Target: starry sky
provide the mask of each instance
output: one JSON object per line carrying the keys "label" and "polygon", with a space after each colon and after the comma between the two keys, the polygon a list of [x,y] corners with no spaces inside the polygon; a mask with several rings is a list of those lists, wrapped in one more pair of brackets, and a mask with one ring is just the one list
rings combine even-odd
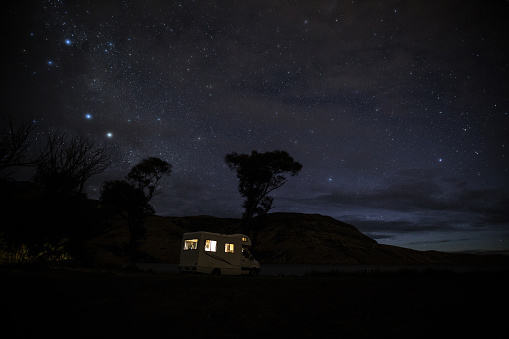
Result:
{"label": "starry sky", "polygon": [[107,171],[90,179],[87,190],[90,198],[98,198],[102,181],[122,178],[139,160],[154,155],[173,164],[172,174],[164,183],[164,192],[152,201],[158,215],[181,216],[206,214],[221,217],[240,217],[242,200],[237,191],[237,180],[223,160],[229,152],[285,150],[304,166],[300,173],[275,192],[274,211],[324,214],[349,223],[381,243],[422,250],[459,251],[509,251],[509,144],[508,25],[509,3],[505,1],[249,1],[15,1],[3,5],[3,115],[11,114],[36,120],[38,139],[55,130],[81,133],[108,148],[115,162]]}

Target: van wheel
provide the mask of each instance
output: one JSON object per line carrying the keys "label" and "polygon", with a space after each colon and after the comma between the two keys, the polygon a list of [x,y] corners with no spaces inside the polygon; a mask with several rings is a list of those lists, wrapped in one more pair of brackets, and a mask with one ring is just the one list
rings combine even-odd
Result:
{"label": "van wheel", "polygon": [[212,270],[211,275],[216,276],[220,276],[221,274],[221,273],[220,269],[216,268]]}
{"label": "van wheel", "polygon": [[249,274],[250,276],[254,276],[258,275],[259,271],[257,268],[251,268]]}

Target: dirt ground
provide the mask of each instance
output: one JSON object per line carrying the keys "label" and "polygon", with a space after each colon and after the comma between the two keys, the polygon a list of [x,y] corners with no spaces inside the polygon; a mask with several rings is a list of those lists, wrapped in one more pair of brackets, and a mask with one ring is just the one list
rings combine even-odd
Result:
{"label": "dirt ground", "polygon": [[135,337],[152,338],[241,338],[261,338],[265,336],[304,337],[331,336],[338,338],[436,338],[465,335],[496,338],[507,334],[509,275],[500,273],[486,274],[459,273],[358,275],[286,277],[261,276],[255,277],[219,277],[107,270],[55,268],[40,270],[0,270],[2,333],[11,332],[10,338],[63,337],[70,338]]}

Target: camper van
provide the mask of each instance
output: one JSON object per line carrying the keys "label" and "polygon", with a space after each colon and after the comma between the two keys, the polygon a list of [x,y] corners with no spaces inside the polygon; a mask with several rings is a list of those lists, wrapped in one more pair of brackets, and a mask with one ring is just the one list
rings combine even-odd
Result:
{"label": "camper van", "polygon": [[251,240],[246,235],[240,234],[229,235],[207,232],[190,232],[183,235],[179,266],[179,272],[184,273],[188,272],[209,274],[216,275],[239,275],[243,274],[256,275],[260,272],[260,265],[253,257],[249,251],[251,244]]}

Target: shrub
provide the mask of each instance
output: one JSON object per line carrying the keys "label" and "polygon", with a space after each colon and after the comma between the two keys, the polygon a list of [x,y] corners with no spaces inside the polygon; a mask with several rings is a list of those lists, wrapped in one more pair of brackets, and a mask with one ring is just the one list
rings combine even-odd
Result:
{"label": "shrub", "polygon": [[45,243],[41,246],[35,245],[30,249],[26,244],[16,245],[9,245],[2,239],[0,239],[0,265],[19,265],[49,262],[57,262],[71,260],[72,258],[66,250],[65,245],[67,241],[66,239],[61,240],[58,244]]}

